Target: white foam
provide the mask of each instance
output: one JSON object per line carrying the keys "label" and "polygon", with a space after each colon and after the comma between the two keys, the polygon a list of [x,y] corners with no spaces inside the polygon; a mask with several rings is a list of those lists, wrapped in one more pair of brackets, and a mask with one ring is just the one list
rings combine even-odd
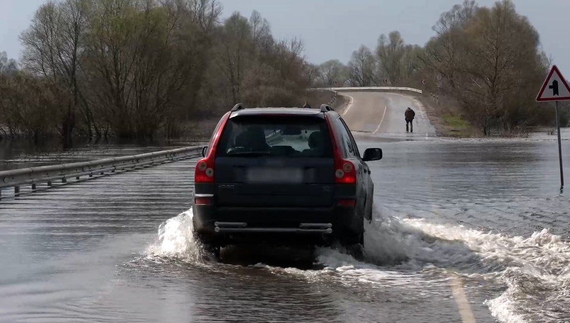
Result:
{"label": "white foam", "polygon": [[200,257],[200,250],[193,236],[193,227],[192,223],[193,213],[191,208],[177,216],[168,220],[160,225],[158,229],[158,237],[156,241],[146,249],[146,254],[151,257],[168,258],[174,258],[189,261],[198,260]]}
{"label": "white foam", "polygon": [[[324,266],[324,270],[303,270],[296,268],[275,268],[258,262],[250,267],[276,272],[304,276],[309,280],[319,279],[322,275],[339,277],[343,283],[352,284],[356,282],[366,284],[387,283],[400,287],[439,285],[446,284],[449,271],[467,278],[481,279],[486,282],[488,289],[496,290],[502,286],[505,290],[499,295],[493,295],[485,302],[494,317],[502,322],[530,322],[535,321],[558,322],[570,319],[570,310],[566,307],[570,302],[570,243],[546,230],[534,233],[530,237],[512,236],[477,230],[459,226],[430,223],[424,219],[411,219],[391,216],[389,211],[376,209],[373,223],[365,225],[365,240],[364,261],[358,261],[341,250],[332,248],[320,248],[316,250],[317,262]],[[147,248],[147,256],[157,258],[173,258],[188,261],[201,260],[201,250],[194,240],[192,234],[192,208],[160,225],[156,242]]]}
{"label": "white foam", "polygon": [[365,262],[360,262],[349,256],[336,250],[328,249],[318,249],[318,262],[345,278],[352,278],[363,283],[388,283],[401,286],[421,284],[425,287],[437,281],[428,281],[424,273],[442,273],[438,277],[442,283],[451,271],[465,278],[481,279],[489,284],[488,289],[494,290],[504,285],[505,291],[497,297],[485,302],[494,317],[503,322],[531,322],[535,321],[558,322],[570,320],[570,311],[565,304],[570,304],[570,244],[547,230],[534,233],[530,237],[512,236],[471,229],[459,226],[435,224],[422,219],[404,219],[386,215],[390,212],[386,210],[376,210],[373,222],[365,227]]}
{"label": "white foam", "polygon": [[[504,284],[507,288],[502,295],[486,302],[494,316],[502,322],[544,321],[557,322],[570,319],[570,311],[565,304],[570,304],[570,244],[547,230],[536,232],[530,237],[513,236],[484,232],[459,226],[433,224],[423,219],[404,219],[376,216],[374,223],[370,227],[365,240],[366,245],[366,254],[370,259],[383,261],[406,256],[409,260],[395,267],[428,270],[450,268],[467,277],[479,277],[487,279],[492,283]],[[377,246],[382,242],[385,246]]]}

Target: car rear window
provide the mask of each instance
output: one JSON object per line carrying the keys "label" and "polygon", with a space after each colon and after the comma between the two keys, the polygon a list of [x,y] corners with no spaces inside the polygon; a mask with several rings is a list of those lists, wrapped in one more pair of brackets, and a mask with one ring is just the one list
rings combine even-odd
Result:
{"label": "car rear window", "polygon": [[219,147],[216,153],[216,157],[253,157],[262,156],[300,158],[306,157],[319,158],[332,158],[332,148],[327,125],[324,119],[316,117],[282,116],[242,116],[229,119],[220,139]]}

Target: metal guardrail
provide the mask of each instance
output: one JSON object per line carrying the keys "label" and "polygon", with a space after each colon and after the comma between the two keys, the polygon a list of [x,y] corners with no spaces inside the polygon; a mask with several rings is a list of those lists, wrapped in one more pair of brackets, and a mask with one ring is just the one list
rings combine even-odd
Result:
{"label": "metal guardrail", "polygon": [[102,159],[93,161],[43,166],[10,170],[0,172],[0,200],[2,197],[2,189],[13,187],[15,196],[20,195],[20,187],[24,185],[31,185],[31,192],[37,191],[37,185],[45,183],[47,188],[51,188],[55,181],[59,181],[64,184],[70,179],[81,180],[81,176],[87,176],[87,179],[112,174],[118,171],[128,171],[176,161],[200,156],[203,148],[201,145],[191,147],[148,153],[136,155]]}
{"label": "metal guardrail", "polygon": [[327,90],[336,92],[351,91],[405,91],[417,93],[422,94],[423,92],[424,91],[418,89],[407,87],[334,87],[330,88],[312,88],[308,90]]}

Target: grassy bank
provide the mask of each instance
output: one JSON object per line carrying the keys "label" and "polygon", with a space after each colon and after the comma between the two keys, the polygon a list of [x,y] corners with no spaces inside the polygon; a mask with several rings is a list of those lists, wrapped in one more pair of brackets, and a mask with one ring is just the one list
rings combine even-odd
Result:
{"label": "grassy bank", "polygon": [[414,95],[421,103],[424,107],[431,123],[434,127],[438,136],[443,137],[468,138],[475,137],[482,137],[483,135],[480,130],[469,122],[458,103],[454,100],[450,98],[440,96],[435,98],[428,94],[417,95]]}

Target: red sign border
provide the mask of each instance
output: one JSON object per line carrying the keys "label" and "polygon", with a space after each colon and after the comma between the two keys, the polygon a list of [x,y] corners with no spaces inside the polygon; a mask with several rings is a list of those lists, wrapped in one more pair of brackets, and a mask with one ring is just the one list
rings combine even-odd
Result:
{"label": "red sign border", "polygon": [[566,97],[552,98],[541,98],[553,74],[556,72],[561,80],[563,84],[570,93],[570,88],[568,84],[557,67],[556,65],[553,65],[547,77],[542,86],[540,91],[537,96],[536,101],[539,102],[561,101],[563,101],[570,100],[570,96]]}

